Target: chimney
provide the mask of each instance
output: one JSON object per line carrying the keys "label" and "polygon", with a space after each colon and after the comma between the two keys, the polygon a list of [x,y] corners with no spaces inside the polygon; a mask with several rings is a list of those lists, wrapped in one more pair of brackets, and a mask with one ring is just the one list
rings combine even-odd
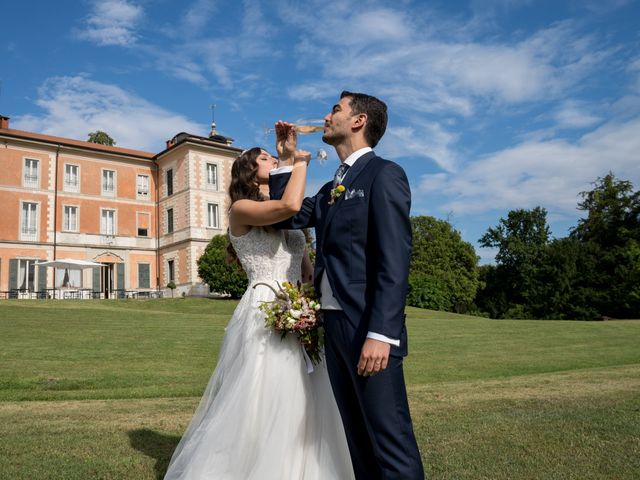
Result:
{"label": "chimney", "polygon": [[209,134],[209,138],[211,138],[217,135],[218,135],[216,128],[216,126],[215,122],[212,122],[211,125],[211,130]]}
{"label": "chimney", "polygon": [[0,115],[0,129],[9,129],[9,123],[10,119],[11,118]]}

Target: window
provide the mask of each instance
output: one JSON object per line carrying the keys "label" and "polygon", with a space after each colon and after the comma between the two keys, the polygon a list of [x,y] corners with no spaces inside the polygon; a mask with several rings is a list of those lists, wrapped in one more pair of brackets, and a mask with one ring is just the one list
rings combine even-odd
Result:
{"label": "window", "polygon": [[65,164],[64,190],[67,191],[77,192],[79,183],[79,166],[77,165]]}
{"label": "window", "polygon": [[35,265],[37,260],[28,260],[20,259],[18,262],[18,281],[17,283],[18,289],[22,290],[35,291],[36,281],[35,283],[36,270]]}
{"label": "window", "polygon": [[208,206],[208,228],[219,228],[218,215],[218,205],[213,203],[209,203]]}
{"label": "window", "polygon": [[108,210],[104,209],[101,213],[101,233],[105,235],[115,235],[116,231],[115,226],[115,210]]}
{"label": "window", "polygon": [[55,286],[58,288],[82,288],[82,278],[81,269],[56,268],[56,273]]}
{"label": "window", "polygon": [[174,228],[173,221],[173,208],[169,208],[167,211],[167,233],[172,233]]}
{"label": "window", "polygon": [[38,177],[38,172],[39,160],[33,159],[25,159],[24,178],[24,186],[37,187],[39,186]]}
{"label": "window", "polygon": [[137,229],[137,235],[140,237],[148,237],[150,228],[151,220],[151,215],[147,212],[142,212],[136,212],[137,221],[136,219]]}
{"label": "window", "polygon": [[138,266],[138,288],[150,288],[150,264],[139,263]]}
{"label": "window", "polygon": [[171,196],[173,193],[173,170],[169,169],[166,173],[167,194],[167,196]]}
{"label": "window", "polygon": [[115,171],[111,170],[102,170],[102,193],[104,194],[113,195],[115,192]]}
{"label": "window", "polygon": [[217,164],[207,163],[207,186],[217,189]]}
{"label": "window", "polygon": [[174,260],[168,260],[168,282],[174,282],[175,280],[175,275]]}
{"label": "window", "polygon": [[64,206],[63,219],[63,230],[66,231],[74,232],[78,231],[78,206]]}
{"label": "window", "polygon": [[21,232],[21,240],[30,241],[36,241],[38,236],[38,231],[37,227],[38,223],[37,214],[37,203],[27,202],[22,202],[22,209]]}
{"label": "window", "polygon": [[137,175],[137,194],[138,198],[149,198],[149,175]]}

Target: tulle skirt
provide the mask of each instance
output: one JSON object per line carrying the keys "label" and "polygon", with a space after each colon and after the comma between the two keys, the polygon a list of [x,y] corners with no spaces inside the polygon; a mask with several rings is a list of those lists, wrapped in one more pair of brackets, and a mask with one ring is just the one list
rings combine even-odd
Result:
{"label": "tulle skirt", "polygon": [[354,478],[344,431],[332,392],[324,362],[314,367],[313,373],[308,374],[301,347],[292,335],[283,340],[280,335],[265,328],[263,313],[257,308],[260,301],[273,299],[273,292],[263,285],[246,291],[227,326],[217,365],[193,418],[172,457],[165,480],[250,480],[282,480],[349,479]]}

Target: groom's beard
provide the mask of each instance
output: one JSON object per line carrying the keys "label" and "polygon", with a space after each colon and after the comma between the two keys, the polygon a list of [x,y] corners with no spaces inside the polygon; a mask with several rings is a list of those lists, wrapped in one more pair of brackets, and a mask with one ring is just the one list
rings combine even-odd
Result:
{"label": "groom's beard", "polygon": [[336,134],[332,134],[328,132],[324,133],[322,137],[322,141],[326,144],[333,146],[339,145],[344,139],[343,135]]}

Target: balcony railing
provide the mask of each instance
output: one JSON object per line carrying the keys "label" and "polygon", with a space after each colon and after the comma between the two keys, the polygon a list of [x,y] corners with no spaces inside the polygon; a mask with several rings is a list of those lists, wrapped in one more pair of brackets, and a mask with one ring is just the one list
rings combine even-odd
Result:
{"label": "balcony railing", "polygon": [[37,228],[22,227],[21,232],[21,239],[27,241],[36,241],[37,239]]}

